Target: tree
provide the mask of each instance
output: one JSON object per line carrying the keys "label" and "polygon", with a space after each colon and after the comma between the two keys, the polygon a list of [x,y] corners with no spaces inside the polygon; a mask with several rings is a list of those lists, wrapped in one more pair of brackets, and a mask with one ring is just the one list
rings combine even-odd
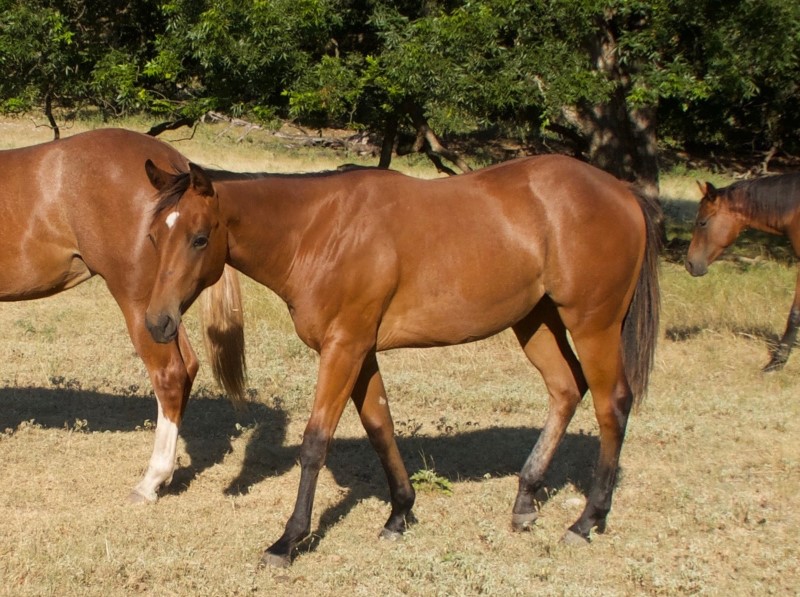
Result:
{"label": "tree", "polygon": [[54,126],[54,120],[49,108],[51,104],[70,108],[84,103],[98,106],[107,114],[119,114],[127,111],[148,109],[150,104],[141,84],[141,66],[151,50],[150,41],[162,24],[155,0],[134,1],[70,0],[0,0],[0,67],[5,75],[0,80],[0,109],[5,112],[26,111],[36,106],[44,107]]}
{"label": "tree", "polygon": [[380,166],[389,166],[393,152],[424,150],[442,171],[469,170],[469,166],[448,144],[449,138],[483,132],[512,134],[537,148],[557,139],[561,151],[568,151],[657,194],[659,144],[767,151],[795,151],[800,143],[800,4],[793,0],[730,0],[723,5],[711,0],[260,0],[245,3],[223,0],[0,0],[0,110],[7,112],[51,105],[72,108],[91,104],[110,116],[141,111],[172,121],[155,130],[195,120],[212,108],[261,121],[288,117],[315,124],[337,124],[364,129],[383,137]]}
{"label": "tree", "polygon": [[[153,82],[159,81],[165,90],[164,96],[174,101],[173,111],[183,116],[192,115],[196,117],[212,108],[230,112],[237,116],[244,112],[265,120],[274,118],[286,101],[282,93],[286,87],[324,53],[330,38],[329,29],[337,23],[336,2],[329,0],[274,0],[241,3],[230,0],[173,0],[160,5],[167,20],[165,30],[155,38],[156,55],[145,65],[145,72]],[[170,104],[165,102],[163,106],[167,110]]]}
{"label": "tree", "polygon": [[[361,43],[337,45],[337,51],[316,63],[289,88],[290,114],[298,118],[320,112],[383,133],[385,141],[409,115],[445,133],[465,132],[503,123],[526,123],[529,136],[557,135],[572,146],[573,152],[622,178],[639,182],[651,195],[658,192],[658,134],[660,122],[666,122],[665,131],[680,143],[691,140],[700,119],[707,140],[738,130],[745,137],[786,137],[797,129],[797,117],[788,125],[776,116],[797,103],[799,7],[793,0],[734,0],[721,12],[717,2],[680,0],[540,0],[466,0],[461,2],[375,3],[355,29],[366,32]],[[768,109],[763,103],[776,100]],[[386,142],[382,162],[386,164]]]}
{"label": "tree", "polygon": [[72,84],[78,85],[75,66],[78,59],[72,31],[67,20],[58,10],[35,3],[25,3],[0,0],[0,67],[5,75],[0,78],[0,99],[3,111],[25,111],[37,104],[45,111],[54,125],[51,106],[53,97]]}

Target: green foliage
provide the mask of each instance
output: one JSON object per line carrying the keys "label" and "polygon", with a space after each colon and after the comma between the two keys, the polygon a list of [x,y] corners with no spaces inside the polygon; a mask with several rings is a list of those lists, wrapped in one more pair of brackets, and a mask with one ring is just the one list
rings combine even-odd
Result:
{"label": "green foliage", "polygon": [[280,117],[332,122],[379,131],[389,117],[402,113],[410,103],[422,108],[429,122],[440,132],[465,133],[500,125],[537,135],[571,132],[576,138],[587,135],[585,117],[612,100],[630,115],[640,108],[653,108],[660,135],[678,143],[780,145],[796,149],[800,119],[800,4],[793,0],[731,0],[723,9],[713,0],[403,0],[256,0],[244,3],[231,0],[123,0],[111,3],[94,0],[0,0],[0,110],[8,112],[39,108],[48,93],[59,106],[96,105],[113,115],[142,111],[170,117],[196,116],[213,107],[268,122]]}
{"label": "green foliage", "polygon": [[0,79],[0,99],[4,111],[19,111],[31,109],[46,93],[58,93],[62,87],[72,83],[78,83],[75,66],[77,57],[76,52],[75,34],[68,21],[60,11],[42,2],[20,2],[5,0],[0,3],[0,67],[4,74]]}

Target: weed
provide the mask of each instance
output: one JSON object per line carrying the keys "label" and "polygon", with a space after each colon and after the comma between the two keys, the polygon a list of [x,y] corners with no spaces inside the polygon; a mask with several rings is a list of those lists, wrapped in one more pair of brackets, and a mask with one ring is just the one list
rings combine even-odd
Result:
{"label": "weed", "polygon": [[423,468],[411,475],[410,479],[415,490],[422,492],[433,493],[440,493],[446,495],[453,495],[452,483],[446,478],[436,473],[433,463],[433,459],[431,457],[431,466],[428,466],[427,460],[424,454],[422,454]]}

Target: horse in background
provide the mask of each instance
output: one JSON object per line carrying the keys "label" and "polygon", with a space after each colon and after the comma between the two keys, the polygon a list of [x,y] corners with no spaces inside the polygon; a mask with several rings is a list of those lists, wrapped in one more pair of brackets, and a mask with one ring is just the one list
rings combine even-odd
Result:
{"label": "horse in background", "polygon": [[[732,244],[743,230],[750,228],[788,238],[796,256],[800,256],[800,172],[735,182],[727,187],[717,189],[710,182],[698,183],[702,194],[690,244],[685,262],[686,269],[693,276],[701,276],[707,273],[709,265],[715,261],[724,250]],[[800,321],[800,274],[799,270],[792,304],[785,331],[763,371],[768,372],[783,369],[796,340]]]}
{"label": "horse in background", "polygon": [[658,266],[660,210],[628,185],[587,164],[562,156],[539,156],[511,161],[448,179],[421,180],[386,170],[372,169],[302,175],[241,174],[205,170],[195,165],[175,173],[148,162],[145,169],[161,196],[150,230],[159,257],[146,322],[156,342],[174,342],[182,314],[202,289],[216,280],[227,263],[277,293],[286,303],[300,338],[320,355],[315,397],[300,451],[301,476],[294,510],[281,537],[263,553],[262,564],[288,567],[295,547],[308,536],[318,476],[345,405],[351,398],[387,477],[392,511],[380,535],[391,538],[401,535],[412,517],[415,494],[396,443],[392,419],[376,353],[395,348],[451,345],[482,339],[511,327],[528,359],[541,372],[551,398],[546,423],[521,472],[511,520],[514,530],[528,530],[537,516],[533,494],[543,486],[545,472],[583,395],[591,389],[600,436],[600,450],[594,481],[583,512],[564,537],[569,541],[587,542],[593,528],[603,531],[610,508],[629,411],[645,392],[653,360],[659,313]]}
{"label": "horse in background", "polygon": [[[146,472],[130,494],[133,502],[156,501],[159,487],[169,483],[174,472],[179,427],[199,364],[182,325],[170,343],[156,343],[145,328],[145,312],[155,280],[158,256],[147,234],[157,199],[142,166],[148,158],[165,168],[188,167],[186,159],[169,145],[150,136],[121,129],[100,129],[29,147],[0,151],[0,301],[20,301],[50,296],[69,289],[99,274],[123,313],[133,345],[147,369],[158,402],[154,447]],[[238,276],[232,271],[226,272],[204,301],[205,340],[214,373],[234,400],[243,396],[244,364],[239,348],[236,352],[238,361],[232,361],[224,346],[243,342]]]}

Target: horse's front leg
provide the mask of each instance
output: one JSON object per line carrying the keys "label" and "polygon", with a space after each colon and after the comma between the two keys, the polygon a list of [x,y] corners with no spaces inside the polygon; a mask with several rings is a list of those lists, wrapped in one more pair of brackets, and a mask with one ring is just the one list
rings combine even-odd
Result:
{"label": "horse's front leg", "polygon": [[769,363],[764,367],[763,372],[770,372],[782,369],[786,362],[797,338],[798,328],[800,325],[800,271],[796,283],[794,299],[789,314],[785,331],[778,345],[774,350],[771,356]]}
{"label": "horse's front leg", "polygon": [[360,350],[348,343],[337,342],[322,348],[315,398],[309,420],[306,427],[300,452],[301,476],[294,510],[286,525],[283,536],[265,551],[261,560],[262,565],[280,567],[290,566],[293,549],[309,535],[312,510],[319,472],[324,464],[329,446],[345,405],[351,393],[368,349]]}
{"label": "horse's front leg", "polygon": [[153,450],[146,472],[130,494],[130,499],[132,503],[153,502],[157,500],[159,488],[167,485],[171,482],[175,466],[179,428],[199,365],[195,354],[190,345],[183,325],[180,326],[178,340],[168,344],[156,344],[141,325],[142,335],[132,335],[134,343],[148,370],[158,403],[158,413]]}

